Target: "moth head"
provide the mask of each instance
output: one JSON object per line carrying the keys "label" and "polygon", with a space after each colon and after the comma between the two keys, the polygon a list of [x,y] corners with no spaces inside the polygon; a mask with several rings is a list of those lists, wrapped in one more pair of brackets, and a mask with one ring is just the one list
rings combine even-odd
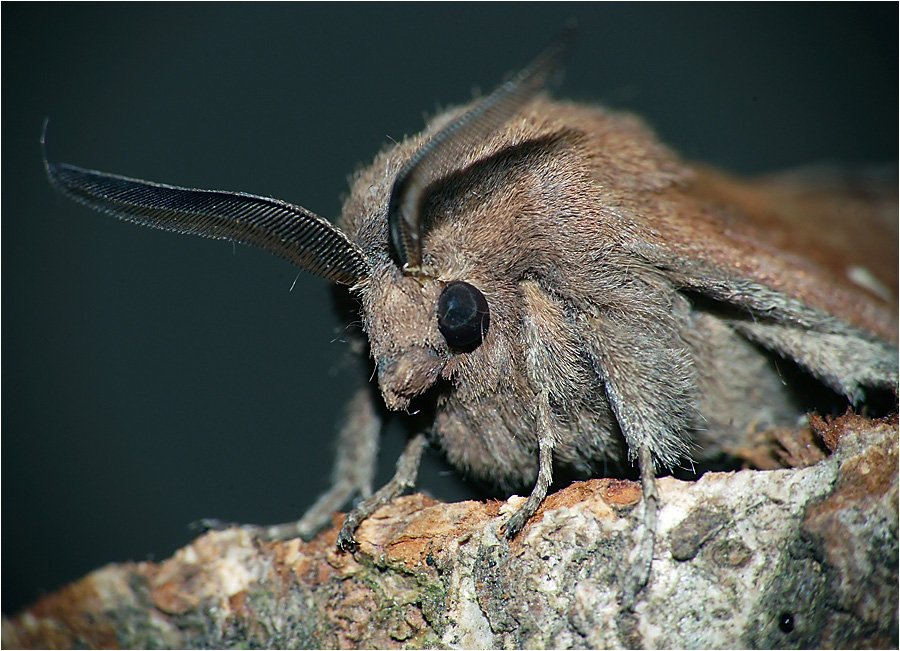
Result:
{"label": "moth head", "polygon": [[415,277],[404,274],[392,264],[379,267],[373,272],[359,292],[364,324],[371,354],[375,362],[379,386],[387,406],[392,409],[406,409],[412,399],[430,389],[440,378],[452,375],[460,358],[467,358],[471,361],[483,352],[482,347],[490,347],[491,323],[489,299],[475,282]]}
{"label": "moth head", "polygon": [[483,274],[473,273],[472,251],[454,246],[453,237],[432,247],[425,244],[441,236],[433,232],[436,224],[447,228],[447,221],[460,218],[445,208],[440,198],[447,194],[448,179],[466,171],[459,169],[460,161],[501,128],[543,89],[570,49],[575,30],[571,27],[553,42],[538,58],[486,97],[476,103],[426,138],[414,151],[407,155],[391,185],[386,214],[389,255],[380,269],[371,275],[361,295],[367,332],[377,367],[379,384],[388,407],[405,409],[410,399],[431,387],[439,377],[451,375],[456,357],[476,354],[490,333],[491,320],[490,282]]}

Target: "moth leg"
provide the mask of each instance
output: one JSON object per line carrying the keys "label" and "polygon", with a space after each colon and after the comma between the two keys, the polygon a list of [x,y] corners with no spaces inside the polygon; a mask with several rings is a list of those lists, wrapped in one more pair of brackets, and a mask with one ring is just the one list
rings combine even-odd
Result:
{"label": "moth leg", "polygon": [[538,395],[536,402],[536,421],[538,426],[539,464],[538,476],[534,487],[526,502],[515,512],[503,526],[504,533],[508,539],[514,538],[523,528],[528,519],[536,512],[545,498],[552,480],[552,468],[553,452],[555,441],[549,419],[549,392],[545,390]]}
{"label": "moth leg", "polygon": [[655,458],[663,465],[673,466],[689,449],[687,437],[696,413],[697,390],[692,360],[677,334],[668,329],[668,324],[630,323],[599,317],[592,320],[593,330],[586,335],[593,338],[597,364],[604,382],[609,403],[628,446],[630,458],[637,461],[641,479],[644,505],[644,522],[630,560],[629,568],[624,579],[621,599],[626,608],[632,608],[641,590],[648,581],[654,552],[659,500],[655,480]]}
{"label": "moth leg", "polygon": [[638,462],[643,495],[644,513],[643,529],[639,534],[639,539],[631,555],[628,572],[625,577],[620,602],[623,608],[629,610],[636,604],[638,595],[648,581],[655,549],[656,530],[658,518],[659,502],[653,459],[649,446],[643,444],[638,451]]}
{"label": "moth leg", "polygon": [[264,540],[285,540],[300,537],[308,540],[331,522],[332,515],[343,507],[358,493],[365,498],[371,496],[381,423],[368,388],[362,387],[348,403],[345,420],[339,432],[337,458],[333,473],[331,488],[321,495],[298,521],[274,525],[235,524],[213,519],[200,520],[194,528],[219,530],[237,526]]}
{"label": "moth leg", "polygon": [[338,547],[345,551],[352,551],[357,545],[354,535],[360,524],[380,507],[388,503],[408,489],[414,487],[422,454],[426,441],[425,433],[419,433],[410,439],[397,462],[397,469],[394,476],[388,483],[354,507],[346,517],[338,538]]}

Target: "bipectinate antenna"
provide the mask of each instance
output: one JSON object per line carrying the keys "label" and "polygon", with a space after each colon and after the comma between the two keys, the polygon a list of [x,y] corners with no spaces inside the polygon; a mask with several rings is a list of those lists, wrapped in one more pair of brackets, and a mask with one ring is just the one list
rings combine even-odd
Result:
{"label": "bipectinate antenna", "polygon": [[79,203],[128,221],[164,230],[254,245],[281,257],[310,272],[341,284],[351,285],[368,275],[369,267],[362,250],[334,225],[304,208],[278,200],[244,193],[193,189],[134,179],[47,161],[45,157],[45,168],[50,180],[61,192]]}
{"label": "bipectinate antenna", "polygon": [[567,57],[573,43],[576,30],[575,26],[568,26],[535,60],[458,118],[435,134],[400,170],[392,188],[388,211],[389,233],[396,260],[405,273],[420,274],[422,262],[421,239],[422,235],[421,216],[422,200],[427,187],[448,172],[447,168],[457,157],[504,125],[542,90]]}

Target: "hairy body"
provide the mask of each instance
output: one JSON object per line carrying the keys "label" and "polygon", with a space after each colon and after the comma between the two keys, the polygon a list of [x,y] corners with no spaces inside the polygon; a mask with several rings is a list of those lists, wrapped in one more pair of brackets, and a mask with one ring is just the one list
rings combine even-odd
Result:
{"label": "hairy body", "polygon": [[[853,282],[852,269],[874,269],[895,298],[897,281],[885,272],[896,267],[896,195],[876,184],[866,193],[865,179],[822,187],[824,172],[801,179],[797,173],[745,182],[679,160],[635,117],[582,105],[536,100],[501,131],[446,165],[445,176],[425,197],[423,260],[434,276],[424,281],[405,276],[392,261],[387,239],[387,202],[397,170],[434,134],[469,107],[438,115],[421,134],[386,150],[356,176],[339,225],[373,262],[373,272],[351,291],[359,298],[381,390],[390,409],[406,409],[413,398],[431,388],[438,409],[431,435],[454,465],[481,479],[510,489],[535,482],[538,468],[538,396],[546,391],[555,462],[589,474],[610,460],[625,460],[629,440],[609,400],[613,388],[626,405],[624,418],[640,424],[656,460],[668,468],[737,447],[751,429],[795,424],[805,407],[779,371],[777,358],[791,358],[829,387],[857,400],[864,385],[891,388],[895,362],[890,343],[896,341],[895,301]],[[439,334],[433,311],[441,288],[453,280],[475,284],[491,306],[491,324],[480,347],[457,355]],[[785,351],[798,338],[807,344],[795,357]]]}

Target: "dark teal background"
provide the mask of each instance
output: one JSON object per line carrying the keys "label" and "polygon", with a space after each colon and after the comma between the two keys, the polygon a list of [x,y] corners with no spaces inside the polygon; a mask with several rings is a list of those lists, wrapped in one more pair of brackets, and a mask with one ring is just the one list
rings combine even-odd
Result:
{"label": "dark teal background", "polygon": [[[473,5],[3,4],[2,11],[2,606],[5,613],[107,562],[164,558],[191,538],[185,525],[206,515],[252,523],[296,519],[328,483],[335,427],[342,405],[371,368],[346,361],[327,282],[301,274],[285,262],[255,250],[138,228],[78,207],[53,192],[43,176],[38,136],[49,115],[49,156],[60,161],[179,185],[244,191],[296,202],[331,219],[337,217],[348,174],[390,140],[421,129],[424,114],[491,89],[508,73],[530,60],[571,15],[581,20],[581,41],[557,95],[636,110],[685,155],[740,172],[757,172],[817,161],[896,162],[898,135],[897,5],[594,5]],[[477,494],[435,457],[423,469],[423,484],[443,500]],[[398,431],[388,435],[380,474],[389,476],[403,438]]]}

